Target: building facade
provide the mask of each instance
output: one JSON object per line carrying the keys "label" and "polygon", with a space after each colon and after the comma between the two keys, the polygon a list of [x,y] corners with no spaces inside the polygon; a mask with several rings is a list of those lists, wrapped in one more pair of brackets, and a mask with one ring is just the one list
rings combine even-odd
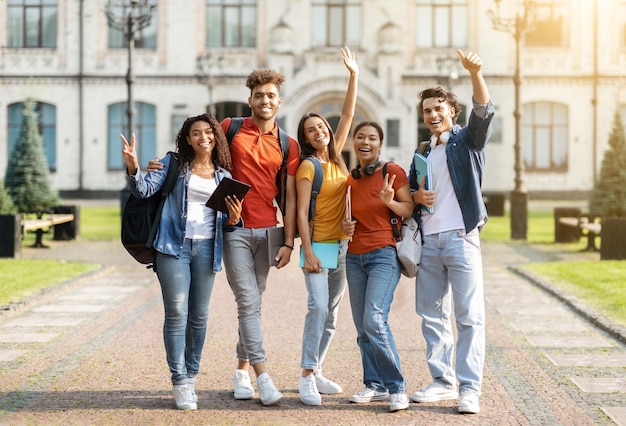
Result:
{"label": "building facade", "polygon": [[[302,113],[316,111],[337,123],[348,77],[341,59],[340,46],[347,45],[356,53],[361,69],[355,124],[362,119],[381,123],[386,131],[382,156],[407,168],[417,143],[429,136],[417,112],[417,93],[428,86],[441,85],[452,87],[467,110],[471,107],[471,83],[458,60],[456,49],[478,52],[484,60],[484,74],[497,110],[482,188],[487,192],[509,192],[514,188],[515,96],[516,41],[512,34],[494,29],[492,11],[506,18],[524,14],[519,0],[502,0],[497,11],[496,1],[486,0],[149,0],[151,20],[136,32],[132,61],[135,80],[132,86],[135,107],[134,124],[141,164],[174,148],[175,134],[186,117],[210,110],[218,117],[246,114],[249,92],[244,81],[253,68],[275,68],[286,76],[278,122],[293,136]],[[131,1],[81,0],[0,0],[0,179],[4,176],[9,156],[18,136],[25,99],[35,99],[53,186],[67,197],[118,192],[125,184],[119,133],[127,133],[127,74],[129,51],[124,31],[108,24],[107,10],[113,24],[122,24],[129,14]],[[520,42],[519,63],[523,78],[520,84],[524,185],[531,197],[586,197],[598,175],[616,109],[626,123],[626,0],[538,0]],[[344,152],[351,166],[355,163],[350,142]]]}

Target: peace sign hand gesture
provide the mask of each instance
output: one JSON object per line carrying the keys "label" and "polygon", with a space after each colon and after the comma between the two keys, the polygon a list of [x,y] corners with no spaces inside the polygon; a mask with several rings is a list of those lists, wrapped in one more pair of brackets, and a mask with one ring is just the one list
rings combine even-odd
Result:
{"label": "peace sign hand gesture", "polygon": [[379,194],[379,198],[385,205],[389,206],[394,199],[395,193],[393,186],[396,178],[395,174],[391,176],[387,173],[383,179],[383,187]]}
{"label": "peace sign hand gesture", "polygon": [[123,134],[120,134],[123,144],[122,150],[122,154],[128,170],[129,175],[134,175],[137,171],[139,167],[138,162],[136,151],[136,140],[135,135],[136,134],[132,133],[131,138],[130,144]]}

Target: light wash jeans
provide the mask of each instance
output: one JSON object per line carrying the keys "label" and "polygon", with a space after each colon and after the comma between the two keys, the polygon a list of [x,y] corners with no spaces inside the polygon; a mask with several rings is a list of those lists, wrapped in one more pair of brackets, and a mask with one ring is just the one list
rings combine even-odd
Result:
{"label": "light wash jeans", "polygon": [[311,369],[317,372],[321,370],[322,365],[335,332],[339,306],[344,296],[346,285],[346,262],[347,240],[341,240],[340,245],[338,263],[336,269],[323,268],[320,273],[310,273],[303,270],[308,294],[307,306],[308,310],[305,320],[303,334],[301,368],[306,369]]}
{"label": "light wash jeans", "polygon": [[347,278],[353,319],[357,332],[357,342],[361,352],[363,368],[363,382],[369,388],[382,391],[386,389],[392,394],[406,391],[406,384],[401,370],[400,361],[395,342],[388,323],[388,317],[395,290],[398,284],[400,276],[400,267],[395,248],[391,246],[387,246],[368,253],[359,255],[348,253],[346,259]]}
{"label": "light wash jeans", "polygon": [[203,346],[205,341],[208,318],[208,306],[214,283],[215,275],[212,269],[214,250],[214,239],[205,239],[197,240],[185,239],[180,258],[158,252],[156,256],[156,270],[161,287],[165,313],[163,332],[167,361],[171,374],[171,380],[174,385],[193,383],[199,370]]}
{"label": "light wash jeans", "polygon": [[270,267],[268,260],[268,254],[266,238],[266,228],[238,228],[231,232],[224,232],[224,248],[223,255],[225,268],[229,284],[234,295],[238,311],[238,331],[239,337],[236,349],[237,358],[244,361],[249,361],[251,365],[266,361],[262,330],[261,315],[262,296],[266,288],[266,282]]}
{"label": "light wash jeans", "polygon": [[[485,355],[485,317],[482,264],[479,233],[476,229],[467,234],[462,230],[456,230],[425,236],[420,267],[416,280],[416,311],[422,318],[422,330],[427,346],[427,360],[432,379],[456,386],[458,380],[460,390],[471,390],[480,395]],[[453,305],[458,335],[456,354],[456,373],[453,366],[454,350],[454,339],[451,320]]]}

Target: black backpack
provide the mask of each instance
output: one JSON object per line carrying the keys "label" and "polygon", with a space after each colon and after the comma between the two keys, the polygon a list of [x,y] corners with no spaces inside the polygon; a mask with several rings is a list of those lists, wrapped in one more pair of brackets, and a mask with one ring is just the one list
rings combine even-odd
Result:
{"label": "black backpack", "polygon": [[[275,199],[282,213],[284,214],[286,203],[286,194],[287,170],[287,163],[290,149],[289,138],[286,132],[279,127],[279,139],[283,160],[276,177],[276,184],[278,191],[278,193]],[[226,136],[229,146],[230,146],[235,136],[243,124],[244,117],[232,117]]]}
{"label": "black backpack", "polygon": [[129,195],[122,212],[121,240],[122,244],[131,256],[140,263],[148,265],[147,268],[152,268],[155,260],[155,252],[153,245],[157,232],[162,210],[165,200],[174,187],[179,174],[178,165],[178,154],[169,151],[170,161],[166,179],[162,188],[149,197],[144,199]]}

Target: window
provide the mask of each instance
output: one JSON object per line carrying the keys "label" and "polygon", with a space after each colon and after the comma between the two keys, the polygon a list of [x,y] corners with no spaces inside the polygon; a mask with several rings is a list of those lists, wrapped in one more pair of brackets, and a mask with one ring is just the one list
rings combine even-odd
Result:
{"label": "window", "polygon": [[[39,119],[38,127],[39,133],[43,138],[44,151],[49,169],[52,171],[56,170],[56,107],[50,104],[39,102],[35,102],[35,109]],[[23,120],[23,115],[24,103],[20,102],[8,105],[8,156],[10,156],[19,138]]]}
{"label": "window", "polygon": [[8,47],[16,48],[55,48],[57,41],[57,0],[7,0]]}
{"label": "window", "polygon": [[312,5],[311,23],[312,31],[312,43],[314,47],[340,47],[346,45],[352,46],[359,45],[361,36],[361,28],[360,24],[361,14],[361,0],[313,0]]}
{"label": "window", "polygon": [[247,103],[239,102],[221,102],[215,104],[216,113],[215,115],[219,122],[220,121],[227,117],[246,117],[251,116],[251,109]]}
{"label": "window", "polygon": [[567,38],[569,27],[568,23],[569,9],[568,4],[562,0],[555,0],[548,3],[537,2],[536,8],[535,23],[533,31],[525,33],[524,41],[527,46],[540,47],[567,47],[568,43]]}
{"label": "window", "polygon": [[386,145],[389,147],[400,147],[400,120],[396,119],[388,119],[386,124]]}
{"label": "window", "polygon": [[568,109],[566,105],[550,102],[537,102],[523,105],[522,128],[523,154],[525,166],[529,171],[567,171],[568,165]]}
{"label": "window", "polygon": [[[157,30],[156,8],[151,10],[152,15],[148,25],[143,28],[138,29],[134,34],[135,46],[137,48],[156,49]],[[108,48],[128,48],[128,41],[125,34],[126,29],[122,30],[117,28],[109,27],[108,36]],[[130,12],[130,2],[110,2],[110,13],[123,24]],[[147,16],[147,10],[141,10],[138,6],[135,12],[135,16]],[[149,6],[157,6],[157,0],[146,0]]]}
{"label": "window", "polygon": [[[136,147],[138,159],[140,166],[145,166],[152,159],[156,156],[156,107],[150,104],[139,102],[135,102],[135,107],[136,111],[134,132],[136,136],[137,143]],[[108,168],[112,170],[122,170],[125,166],[121,153],[122,143],[120,136],[121,132],[128,138],[128,129],[127,102],[113,104],[108,107],[108,150],[107,154],[108,158]]]}
{"label": "window", "polygon": [[207,21],[206,46],[210,48],[221,47],[256,47],[256,0],[207,0]]}
{"label": "window", "polygon": [[416,46],[422,48],[446,48],[453,47],[457,48],[466,46],[467,30],[467,0],[416,0]]}

